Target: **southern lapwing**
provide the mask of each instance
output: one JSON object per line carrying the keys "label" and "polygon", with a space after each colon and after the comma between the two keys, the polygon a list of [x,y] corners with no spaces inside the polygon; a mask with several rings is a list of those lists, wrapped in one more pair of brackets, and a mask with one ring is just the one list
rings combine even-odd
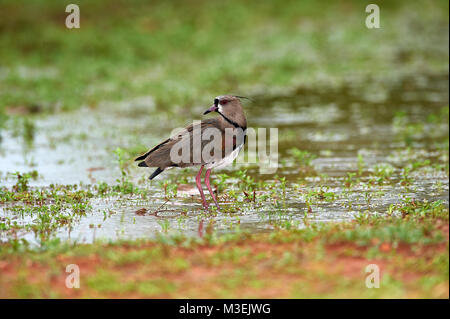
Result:
{"label": "southern lapwing", "polygon": [[201,176],[204,167],[206,167],[205,182],[217,208],[221,210],[210,185],[210,179],[211,169],[223,167],[233,162],[238,155],[245,142],[247,124],[245,115],[240,100],[242,97],[230,95],[223,95],[215,98],[212,106],[203,113],[207,114],[211,112],[216,112],[220,115],[214,118],[199,121],[188,126],[178,133],[159,144],[144,154],[136,158],[136,161],[141,161],[137,166],[144,167],[158,167],[149,177],[150,181],[166,169],[174,167],[184,167],[201,166],[196,178],[196,183],[202,199],[203,207],[207,210],[208,206],[202,189]]}

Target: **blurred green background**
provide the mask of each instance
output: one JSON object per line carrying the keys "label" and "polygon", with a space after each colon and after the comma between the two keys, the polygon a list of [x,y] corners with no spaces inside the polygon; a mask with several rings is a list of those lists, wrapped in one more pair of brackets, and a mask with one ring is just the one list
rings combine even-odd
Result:
{"label": "blurred green background", "polygon": [[101,0],[77,1],[81,12],[81,29],[69,29],[65,28],[65,6],[71,2],[38,0],[32,1],[2,0],[0,4],[0,114],[39,112],[74,109],[84,105],[94,107],[102,100],[118,100],[135,96],[152,95],[160,106],[177,104],[183,106],[209,101],[213,96],[224,93],[251,95],[287,87],[333,85],[351,76],[390,77],[396,74],[420,72],[448,72],[448,1],[376,1],[380,7],[381,29],[367,29],[365,6],[374,1],[233,1],[141,1]]}

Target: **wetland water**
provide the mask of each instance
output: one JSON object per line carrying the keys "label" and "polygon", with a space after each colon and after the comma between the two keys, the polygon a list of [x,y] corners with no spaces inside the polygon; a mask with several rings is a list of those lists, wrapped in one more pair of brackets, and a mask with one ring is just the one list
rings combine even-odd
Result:
{"label": "wetland water", "polygon": [[[197,105],[186,110],[179,106],[168,109],[156,106],[151,97],[143,97],[122,102],[105,102],[94,109],[84,108],[75,112],[36,117],[33,140],[26,142],[18,130],[19,123],[11,118],[1,132],[0,161],[2,187],[12,188],[18,179],[10,173],[36,170],[40,177],[30,181],[30,186],[45,188],[53,184],[78,184],[80,188],[104,182],[114,185],[121,173],[113,152],[118,146],[128,151],[125,164],[129,180],[145,191],[145,196],[120,194],[92,197],[85,215],[72,222],[54,229],[50,236],[80,242],[91,242],[98,239],[110,240],[142,238],[153,238],[159,234],[180,234],[197,237],[202,232],[226,233],[240,230],[269,231],[275,227],[301,227],[305,223],[351,220],[362,214],[384,214],[393,206],[409,200],[442,200],[448,207],[448,123],[449,87],[448,74],[417,74],[394,79],[350,79],[340,87],[306,88],[253,96],[253,101],[243,103],[250,127],[276,127],[279,131],[279,168],[275,174],[260,175],[257,166],[240,164],[212,173],[212,180],[223,180],[219,192],[219,201],[226,212],[209,215],[202,211],[194,180],[196,170],[170,170],[150,183],[147,179],[152,170],[138,168],[128,159],[156,143],[171,133],[172,128],[180,127],[200,118],[205,105]],[[12,208],[21,202],[0,204],[0,221],[9,226],[0,231],[0,239],[23,238],[32,243],[38,242],[38,230],[24,229],[11,234],[11,225],[34,224],[37,218],[33,212],[18,214]],[[167,180],[177,186],[177,193],[166,196],[163,183]],[[236,172],[244,169],[248,172],[244,175]],[[143,208],[147,209],[140,214],[135,212]]]}

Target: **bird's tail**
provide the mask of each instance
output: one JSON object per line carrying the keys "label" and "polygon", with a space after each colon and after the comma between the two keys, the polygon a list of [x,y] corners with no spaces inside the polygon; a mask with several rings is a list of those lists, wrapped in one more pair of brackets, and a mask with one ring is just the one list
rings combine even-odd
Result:
{"label": "bird's tail", "polygon": [[139,163],[138,166],[141,167],[148,167],[148,166],[145,161],[143,161]]}
{"label": "bird's tail", "polygon": [[158,167],[151,175],[149,178],[151,180],[164,171],[165,170]]}

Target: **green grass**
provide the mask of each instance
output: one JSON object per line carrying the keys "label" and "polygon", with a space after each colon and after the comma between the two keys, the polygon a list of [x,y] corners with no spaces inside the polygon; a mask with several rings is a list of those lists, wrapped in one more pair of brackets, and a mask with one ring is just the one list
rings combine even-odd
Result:
{"label": "green grass", "polygon": [[[430,203],[409,201],[396,208],[404,214],[387,218],[367,216],[350,223],[311,225],[303,229],[273,231],[269,234],[254,234],[239,232],[218,238],[208,235],[201,239],[176,238],[157,241],[139,240],[87,245],[60,243],[39,252],[33,249],[17,251],[7,243],[0,252],[0,261],[9,276],[0,276],[0,284],[6,288],[1,291],[1,297],[20,297],[25,298],[82,296],[87,297],[216,297],[220,298],[239,297],[253,298],[262,297],[289,298],[448,298],[448,209],[439,202]],[[64,288],[65,266],[69,263],[79,264],[81,268],[81,288],[72,290]],[[365,285],[365,267],[373,262],[382,268],[382,275],[379,289],[368,289]],[[33,280],[33,268],[26,265],[39,265],[41,276]]]}

